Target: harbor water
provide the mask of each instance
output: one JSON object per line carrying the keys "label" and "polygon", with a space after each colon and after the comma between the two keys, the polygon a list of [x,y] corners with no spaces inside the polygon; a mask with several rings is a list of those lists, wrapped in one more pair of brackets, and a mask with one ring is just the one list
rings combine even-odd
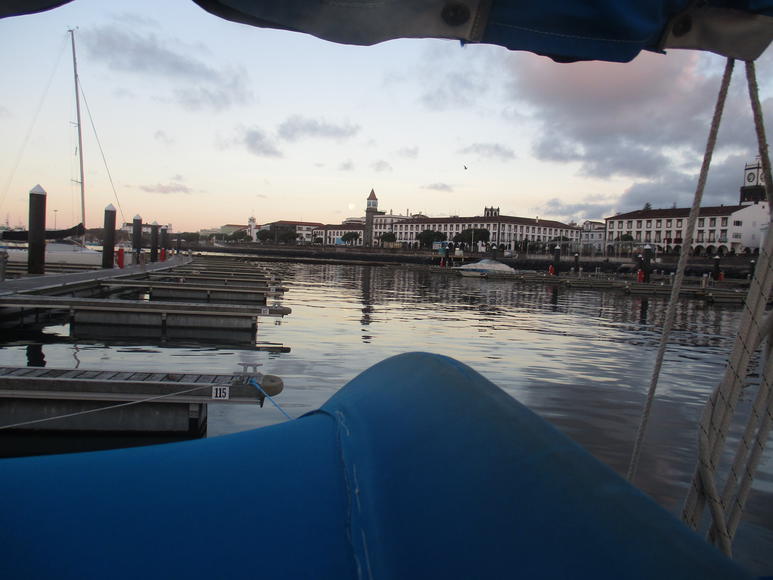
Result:
{"label": "harbor water", "polygon": [[[619,473],[625,475],[650,377],[666,309],[666,299],[628,296],[617,290],[572,289],[504,280],[473,279],[417,267],[276,263],[264,264],[289,288],[281,304],[293,310],[284,320],[260,319],[256,347],[209,343],[205,338],[185,344],[71,339],[68,326],[53,324],[40,331],[5,331],[0,337],[0,364],[112,370],[142,370],[228,374],[241,370],[240,363],[261,363],[260,372],[281,376],[286,388],[276,401],[294,418],[318,407],[346,382],[375,363],[396,354],[419,350],[448,355],[469,365],[561,430]],[[681,301],[664,365],[635,484],[671,512],[678,514],[695,465],[697,419],[710,392],[721,375],[740,317],[740,307],[707,305],[701,302]],[[773,445],[767,446],[735,545],[736,558],[757,574],[773,574]],[[285,417],[267,402],[265,406],[209,406],[209,437],[284,421]],[[742,413],[749,408],[755,387],[749,385],[739,406]],[[734,451],[738,433],[737,425],[728,446]]]}

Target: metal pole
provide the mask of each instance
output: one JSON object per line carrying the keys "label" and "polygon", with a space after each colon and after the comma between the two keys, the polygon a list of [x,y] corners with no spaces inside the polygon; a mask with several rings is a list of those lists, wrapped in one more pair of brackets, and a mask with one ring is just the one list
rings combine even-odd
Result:
{"label": "metal pole", "polygon": [[76,120],[78,132],[78,149],[80,178],[81,208],[81,218],[84,230],[82,239],[82,243],[85,247],[85,232],[86,228],[85,205],[85,189],[83,164],[82,143],[81,118],[79,98],[79,82],[77,70],[77,64],[74,37],[74,30],[70,29],[72,51],[74,82],[75,86]]}

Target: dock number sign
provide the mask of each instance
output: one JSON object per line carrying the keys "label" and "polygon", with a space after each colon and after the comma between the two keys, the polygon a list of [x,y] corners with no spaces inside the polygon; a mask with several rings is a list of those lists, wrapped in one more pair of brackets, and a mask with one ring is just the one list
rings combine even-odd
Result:
{"label": "dock number sign", "polygon": [[217,400],[227,400],[231,397],[229,393],[230,387],[226,386],[217,385],[218,386],[213,386],[212,391],[212,399]]}

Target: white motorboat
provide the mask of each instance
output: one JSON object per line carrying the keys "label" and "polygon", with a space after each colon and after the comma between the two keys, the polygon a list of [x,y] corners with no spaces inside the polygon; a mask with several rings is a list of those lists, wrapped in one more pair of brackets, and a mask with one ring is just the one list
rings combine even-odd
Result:
{"label": "white motorboat", "polygon": [[468,277],[501,277],[512,276],[516,274],[516,270],[509,266],[496,260],[490,259],[483,259],[479,261],[454,268],[463,276]]}

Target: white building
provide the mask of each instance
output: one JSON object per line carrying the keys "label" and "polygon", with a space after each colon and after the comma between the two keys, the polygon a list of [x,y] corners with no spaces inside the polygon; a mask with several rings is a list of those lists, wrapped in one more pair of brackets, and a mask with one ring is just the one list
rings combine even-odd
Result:
{"label": "white building", "polygon": [[281,221],[272,222],[261,226],[260,230],[270,230],[274,235],[274,240],[278,241],[282,232],[294,232],[296,235],[296,243],[301,244],[311,244],[314,240],[314,230],[324,224],[317,222],[310,222],[286,220],[279,220]]}
{"label": "white building", "polygon": [[[770,217],[764,184],[760,167],[759,163],[746,165],[743,185],[740,189],[739,205],[701,207],[696,223],[691,248],[694,255],[717,255],[750,253],[759,252]],[[678,253],[681,249],[690,208],[672,208],[668,209],[643,209],[606,218],[606,250],[608,254],[617,253],[624,244],[635,245],[652,244],[659,252]]]}
{"label": "white building", "polygon": [[591,255],[603,252],[606,238],[606,223],[601,221],[586,220],[582,225],[579,234],[580,251],[586,255]]}
{"label": "white building", "polygon": [[503,245],[508,249],[519,249],[533,244],[560,241],[575,245],[579,242],[581,228],[556,221],[537,218],[528,218],[500,215],[499,208],[484,208],[484,216],[432,218],[424,216],[416,216],[393,225],[398,242],[412,245],[416,244],[416,235],[426,230],[438,231],[445,234],[447,240],[451,240],[462,231],[472,229],[485,229],[489,231],[489,242]]}
{"label": "white building", "polygon": [[357,239],[348,245],[362,246],[364,242],[364,237],[365,225],[361,223],[351,222],[328,225],[319,225],[313,231],[313,240],[321,240],[322,245],[340,245],[343,243],[342,239],[345,234],[353,232],[358,234]]}

